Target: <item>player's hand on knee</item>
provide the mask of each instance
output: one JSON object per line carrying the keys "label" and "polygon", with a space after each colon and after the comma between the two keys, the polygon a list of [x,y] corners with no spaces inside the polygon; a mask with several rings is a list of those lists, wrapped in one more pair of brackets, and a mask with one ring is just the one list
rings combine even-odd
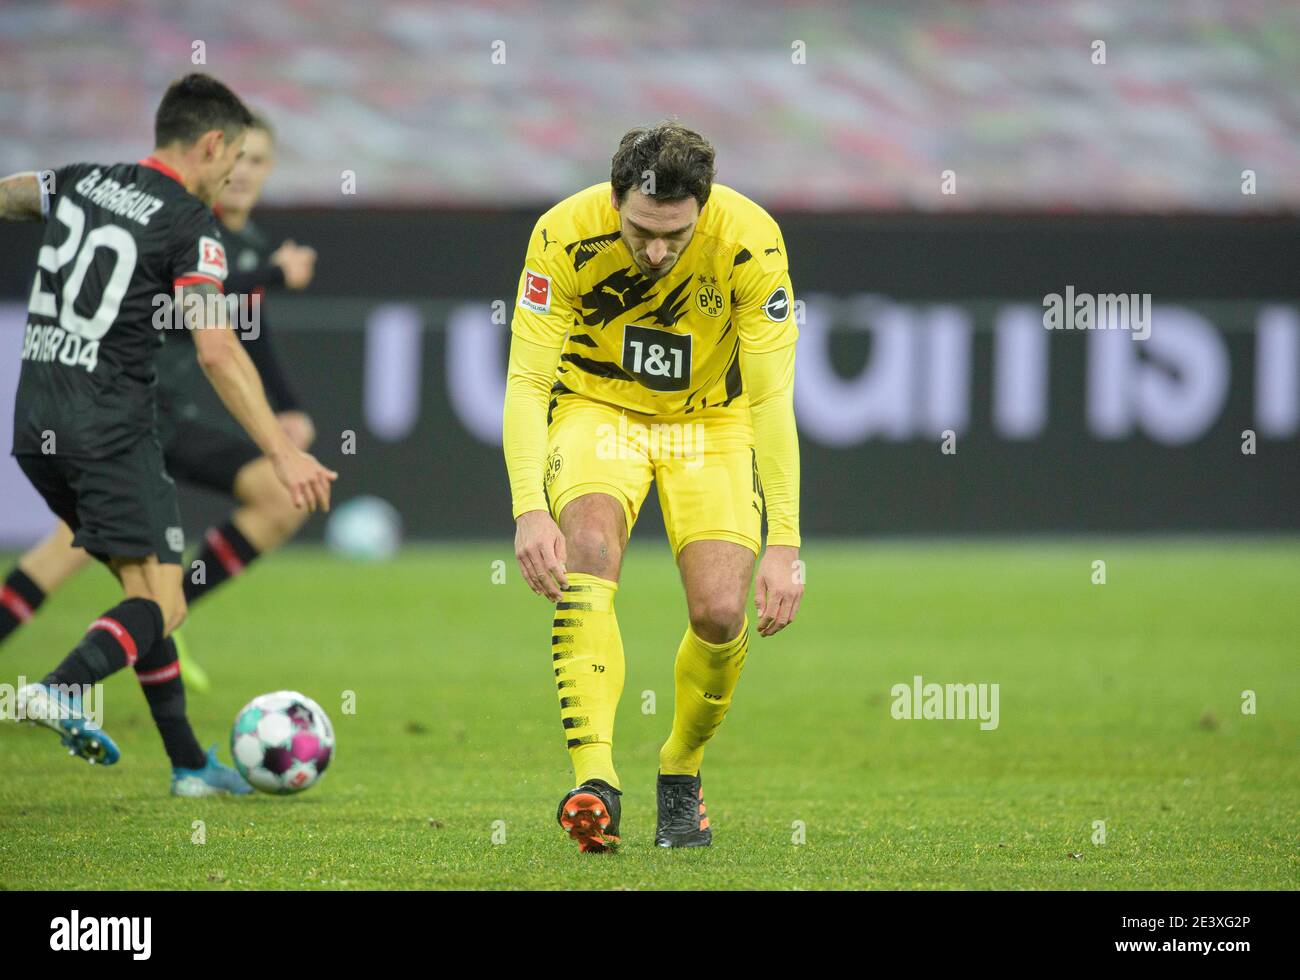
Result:
{"label": "player's hand on knee", "polygon": [[524,512],[517,519],[515,553],[524,579],[535,594],[543,595],[552,602],[559,601],[562,589],[569,587],[565,571],[567,557],[564,536],[548,512],[541,510]]}
{"label": "player's hand on knee", "polygon": [[793,621],[798,611],[804,588],[798,560],[798,548],[790,546],[779,546],[769,545],[760,564],[755,586],[755,602],[758,619],[758,632],[763,636],[773,636]]}
{"label": "player's hand on knee", "polygon": [[272,457],[273,463],[277,477],[290,494],[294,506],[313,512],[319,509],[328,511],[330,506],[330,484],[337,478],[338,474],[322,465],[311,454],[294,449],[290,452]]}

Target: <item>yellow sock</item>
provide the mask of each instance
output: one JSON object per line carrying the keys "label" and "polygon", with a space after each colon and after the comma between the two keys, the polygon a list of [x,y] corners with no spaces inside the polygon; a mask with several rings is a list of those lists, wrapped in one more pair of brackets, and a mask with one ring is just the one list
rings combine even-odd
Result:
{"label": "yellow sock", "polygon": [[621,788],[612,762],[612,743],[616,709],[623,689],[625,672],[624,653],[613,604],[618,584],[584,573],[567,573],[569,585],[556,607],[552,636],[552,655],[562,719],[577,786],[597,777],[617,789]]}
{"label": "yellow sock", "polygon": [[728,710],[746,658],[748,641],[748,622],[747,618],[738,636],[724,644],[713,644],[700,639],[689,626],[679,648],[675,663],[675,699],[673,729],[670,736],[661,749],[659,771],[666,775],[694,775],[699,771],[706,744],[720,725]]}

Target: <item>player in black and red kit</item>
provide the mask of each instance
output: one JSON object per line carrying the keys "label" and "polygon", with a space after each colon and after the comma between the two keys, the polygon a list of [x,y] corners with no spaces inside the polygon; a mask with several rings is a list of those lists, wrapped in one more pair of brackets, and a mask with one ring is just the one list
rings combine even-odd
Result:
{"label": "player in black and red kit", "polygon": [[273,414],[254,366],[229,323],[221,291],[228,267],[220,230],[211,209],[239,156],[252,115],[230,90],[208,75],[192,74],[171,85],[157,110],[155,152],[137,164],[70,164],[51,172],[16,174],[0,180],[0,218],[48,220],[29,308],[14,419],[14,457],[54,512],[74,531],[73,543],[108,564],[123,586],[124,600],[95,620],[79,644],[42,682],[21,689],[18,716],[54,729],[74,755],[108,765],[121,755],[106,734],[84,713],[77,693],[128,665],[136,669],[173,766],[172,792],[179,796],[248,791],[238,775],[201,750],[186,717],[183,687],[171,634],[186,615],[180,563],[183,539],[175,486],[165,469],[157,432],[155,355],[161,338],[156,316],[172,297],[181,325],[192,329],[197,359],[225,405],[264,454],[296,506],[328,508],[332,472],[293,445]]}
{"label": "player in black and red kit", "polygon": [[[190,605],[243,571],[261,555],[281,545],[299,529],[308,514],[292,502],[263,453],[233,421],[202,374],[189,331],[166,330],[158,359],[158,428],[167,472],[177,480],[232,497],[240,506],[228,521],[206,531],[199,553],[184,578],[185,599]],[[215,207],[230,268],[225,279],[225,293],[231,308],[231,320],[261,377],[269,401],[287,435],[299,449],[308,449],[314,437],[314,426],[293,389],[276,349],[263,297],[268,288],[303,289],[310,283],[315,263],[315,250],[288,241],[273,252],[249,218],[274,163],[274,134],[267,120],[255,115],[246,130],[243,151]],[[46,598],[85,566],[90,558],[83,549],[71,547],[73,532],[61,522],[45,539],[22,556],[0,587],[0,643],[33,615]],[[205,690],[209,682],[196,661],[186,656],[179,631],[174,637],[189,686]]]}

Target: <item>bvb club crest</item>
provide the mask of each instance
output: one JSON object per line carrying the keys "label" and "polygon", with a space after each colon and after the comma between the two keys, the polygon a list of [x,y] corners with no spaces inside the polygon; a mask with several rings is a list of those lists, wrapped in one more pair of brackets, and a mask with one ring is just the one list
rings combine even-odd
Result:
{"label": "bvb club crest", "polygon": [[562,467],[563,462],[562,457],[559,452],[552,452],[546,462],[544,476],[544,486],[549,486],[557,475]]}
{"label": "bvb club crest", "polygon": [[696,294],[696,306],[699,311],[712,318],[721,317],[725,308],[725,300],[723,294],[717,287],[716,277],[708,276],[699,276],[702,283]]}

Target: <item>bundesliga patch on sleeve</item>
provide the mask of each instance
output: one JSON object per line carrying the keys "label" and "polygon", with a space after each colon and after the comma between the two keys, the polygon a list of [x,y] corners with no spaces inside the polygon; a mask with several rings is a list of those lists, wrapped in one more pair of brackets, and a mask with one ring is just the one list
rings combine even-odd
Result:
{"label": "bundesliga patch on sleeve", "polygon": [[550,304],[551,282],[550,278],[526,269],[524,286],[520,301],[520,305],[537,313],[546,314],[550,312]]}
{"label": "bundesliga patch on sleeve", "polygon": [[221,242],[209,236],[201,236],[199,240],[199,259],[196,271],[224,281],[227,274],[227,263],[225,251]]}

